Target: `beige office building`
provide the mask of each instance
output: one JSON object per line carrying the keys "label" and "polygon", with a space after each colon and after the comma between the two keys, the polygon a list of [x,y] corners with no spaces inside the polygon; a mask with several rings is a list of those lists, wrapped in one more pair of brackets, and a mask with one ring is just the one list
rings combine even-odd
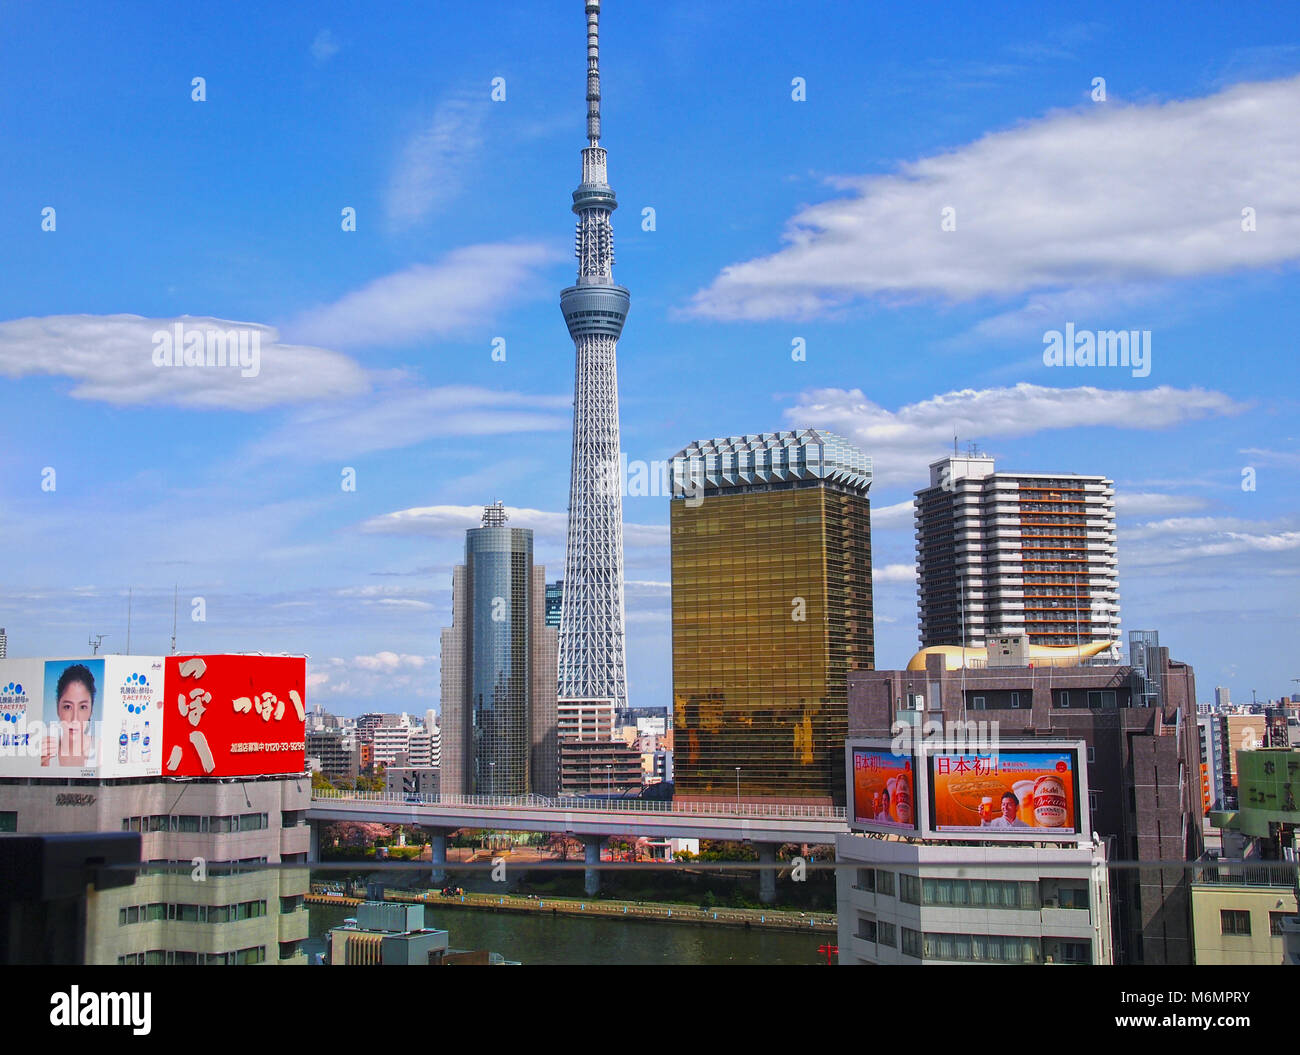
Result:
{"label": "beige office building", "polygon": [[1276,873],[1234,862],[1199,868],[1191,886],[1192,920],[1196,965],[1282,965],[1284,956],[1284,921],[1297,915],[1295,888],[1281,880]]}
{"label": "beige office building", "polygon": [[[311,801],[310,779],[304,775],[216,780],[121,779],[115,780],[6,778],[0,781],[0,831],[32,833],[139,831],[141,835],[141,871],[133,885],[89,893],[87,903],[86,964],[306,964],[302,943],[308,936],[308,859],[311,831],[305,816]],[[259,867],[302,862],[303,868]]]}

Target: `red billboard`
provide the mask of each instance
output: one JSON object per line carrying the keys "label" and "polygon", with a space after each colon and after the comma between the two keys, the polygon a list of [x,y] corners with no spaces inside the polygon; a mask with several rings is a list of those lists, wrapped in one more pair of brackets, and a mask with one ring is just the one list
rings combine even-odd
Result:
{"label": "red billboard", "polygon": [[162,770],[164,776],[214,777],[293,773],[305,771],[305,658],[228,655],[170,656],[165,659]]}

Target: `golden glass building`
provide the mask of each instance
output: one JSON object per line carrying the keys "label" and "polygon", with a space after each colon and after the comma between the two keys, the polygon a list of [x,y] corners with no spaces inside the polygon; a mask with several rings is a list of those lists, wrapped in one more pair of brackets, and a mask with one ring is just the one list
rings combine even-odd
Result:
{"label": "golden glass building", "polygon": [[874,667],[869,491],[872,463],[865,454],[835,434],[811,429],[696,442],[673,457],[671,523],[675,797],[679,799],[728,799],[843,804],[848,671]]}

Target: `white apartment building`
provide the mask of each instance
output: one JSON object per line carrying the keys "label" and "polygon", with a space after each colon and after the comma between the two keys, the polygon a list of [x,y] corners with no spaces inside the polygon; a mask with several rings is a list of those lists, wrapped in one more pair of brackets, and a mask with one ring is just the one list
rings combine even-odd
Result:
{"label": "white apartment building", "polygon": [[1097,475],[994,472],[994,459],[981,455],[946,457],[930,465],[930,486],[915,493],[916,543],[921,646],[944,645],[984,646],[990,636],[1024,633],[1031,644],[1061,646],[1108,639],[1115,643],[1112,658],[1119,658],[1120,613],[1113,481]]}
{"label": "white apartment building", "polygon": [[408,761],[410,757],[410,740],[412,729],[410,718],[405,712],[399,715],[384,714],[382,723],[376,724],[372,728],[374,755],[374,765],[399,765],[399,755],[402,761]]}
{"label": "white apartment building", "polygon": [[432,766],[432,737],[427,729],[420,727],[411,729],[409,736],[409,746],[407,762],[410,766],[426,768]]}
{"label": "white apartment building", "polygon": [[1109,964],[1113,962],[1109,892],[1103,847],[1084,846],[1046,849],[1027,844],[971,846],[901,841],[848,834],[836,838],[837,861],[844,866],[837,870],[839,964]]}
{"label": "white apartment building", "polygon": [[425,711],[424,724],[424,729],[430,733],[430,758],[429,765],[436,768],[441,768],[441,751],[442,733],[437,712],[432,709]]}

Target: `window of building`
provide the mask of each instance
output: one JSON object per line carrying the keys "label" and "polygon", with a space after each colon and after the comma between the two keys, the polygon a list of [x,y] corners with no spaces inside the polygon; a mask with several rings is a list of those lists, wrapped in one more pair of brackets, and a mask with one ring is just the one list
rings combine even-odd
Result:
{"label": "window of building", "polygon": [[1088,910],[1090,906],[1090,894],[1088,883],[1084,880],[1044,878],[1039,884],[1043,907]]}
{"label": "window of building", "polygon": [[1094,812],[1098,809],[1099,799],[1099,792],[1089,791],[1089,802],[1090,810]]}
{"label": "window of building", "polygon": [[1221,935],[1251,935],[1251,930],[1250,912],[1246,910],[1233,910],[1225,909],[1220,911],[1221,919]]}
{"label": "window of building", "polygon": [[876,872],[876,888],[878,893],[885,896],[894,896],[895,892],[894,874],[888,870],[878,869]]}
{"label": "window of building", "polygon": [[1043,951],[1045,960],[1053,963],[1064,964],[1091,964],[1091,952],[1090,943],[1086,941],[1044,938],[1043,943]]}
{"label": "window of building", "polygon": [[901,930],[901,949],[904,954],[918,959],[922,958],[922,933],[903,926]]}
{"label": "window of building", "polygon": [[983,696],[974,696],[972,699],[972,708],[978,710],[986,710],[986,698]]}
{"label": "window of building", "polygon": [[17,815],[16,811],[0,811],[0,832],[13,833],[17,831]]}
{"label": "window of building", "polygon": [[921,904],[921,882],[918,876],[905,873],[899,875],[899,897],[903,902],[916,905]]}
{"label": "window of building", "polygon": [[894,924],[888,923],[880,920],[877,925],[878,935],[877,940],[880,945],[891,947],[896,947],[896,929]]}
{"label": "window of building", "polygon": [[1012,709],[1016,709],[1020,708],[1020,692],[1010,692],[1010,706]]}
{"label": "window of building", "polygon": [[1068,708],[1071,706],[1069,690],[1053,690],[1053,705],[1058,708]]}
{"label": "window of building", "polygon": [[1086,747],[1086,759],[1088,763],[1095,763],[1095,748],[1091,746]]}
{"label": "window of building", "polygon": [[857,869],[856,887],[860,890],[871,892],[875,892],[875,873],[873,869]]}
{"label": "window of building", "polygon": [[922,940],[922,958],[958,962],[1037,963],[1041,958],[1039,939],[1015,936],[959,934],[937,934],[925,933]]}
{"label": "window of building", "polygon": [[1037,910],[1039,906],[1037,885],[1031,881],[975,880],[926,877],[921,883],[923,904],[928,906],[957,907],[970,906],[994,909],[1003,908],[1008,909]]}
{"label": "window of building", "polygon": [[1283,921],[1294,915],[1293,913],[1270,911],[1269,915],[1270,923],[1270,934],[1273,936],[1281,936],[1283,933],[1282,927]]}
{"label": "window of building", "polygon": [[875,943],[877,940],[877,925],[875,920],[860,916],[858,920],[858,928],[857,937],[861,939]]}

